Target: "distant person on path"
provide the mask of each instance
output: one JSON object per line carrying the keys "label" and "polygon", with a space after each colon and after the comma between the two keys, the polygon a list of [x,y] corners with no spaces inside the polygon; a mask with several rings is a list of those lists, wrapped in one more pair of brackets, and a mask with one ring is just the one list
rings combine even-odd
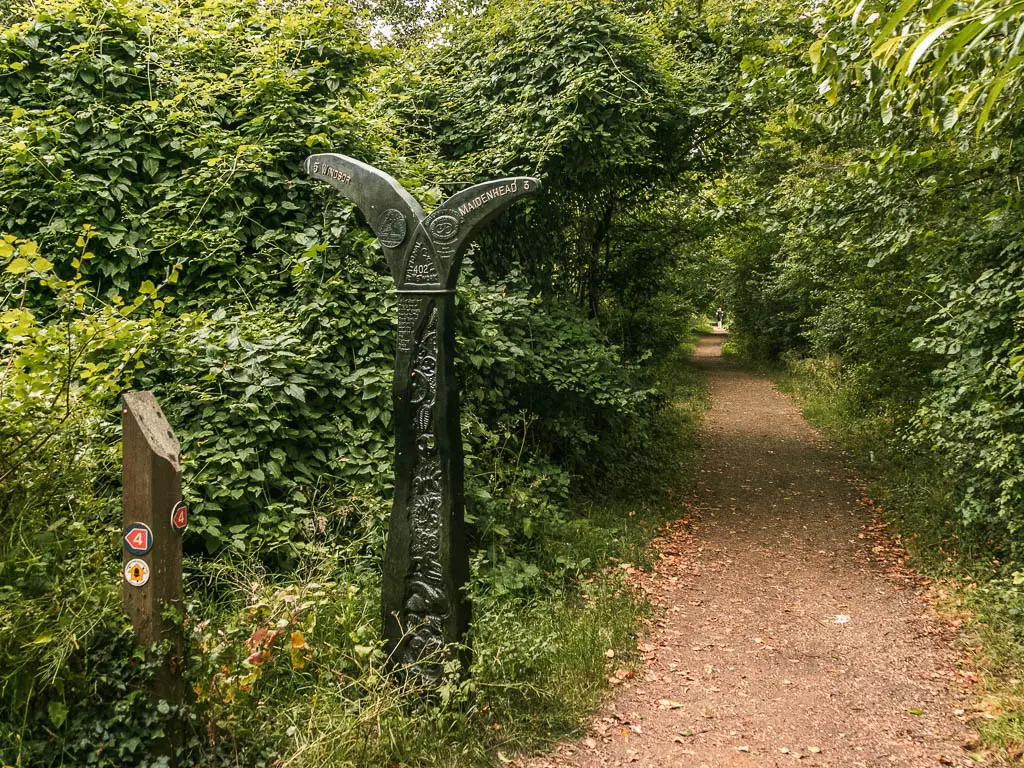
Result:
{"label": "distant person on path", "polygon": [[718,329],[723,327],[724,311],[722,307],[718,307],[716,311],[717,325]]}

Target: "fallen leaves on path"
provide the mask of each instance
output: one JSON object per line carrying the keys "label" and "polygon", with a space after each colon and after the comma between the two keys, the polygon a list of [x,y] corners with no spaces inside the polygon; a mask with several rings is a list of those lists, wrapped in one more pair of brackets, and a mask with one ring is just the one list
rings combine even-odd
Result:
{"label": "fallen leaves on path", "polygon": [[625,563],[617,564],[636,592],[645,595],[655,608],[648,635],[638,645],[645,666],[637,672],[618,667],[607,679],[615,691],[581,743],[561,745],[552,757],[523,762],[523,768],[609,768],[623,765],[768,768],[794,763],[835,768],[923,768],[928,765],[979,765],[963,745],[974,738],[963,722],[970,717],[962,690],[969,677],[957,672],[949,642],[952,630],[929,613],[931,583],[911,570],[902,540],[879,518],[881,510],[835,453],[808,427],[794,407],[760,377],[708,361],[712,406],[701,432],[703,464],[685,515],[662,526],[651,546],[655,564],[653,572]]}

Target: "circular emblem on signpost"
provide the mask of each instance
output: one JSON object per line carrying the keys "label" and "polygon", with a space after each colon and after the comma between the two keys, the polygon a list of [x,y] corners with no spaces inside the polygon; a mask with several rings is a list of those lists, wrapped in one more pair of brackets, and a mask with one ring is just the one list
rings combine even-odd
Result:
{"label": "circular emblem on signpost", "polygon": [[188,509],[184,502],[179,501],[173,508],[171,512],[171,527],[178,533],[183,533],[186,529],[188,525]]}
{"label": "circular emblem on signpost", "polygon": [[438,245],[449,245],[457,239],[462,222],[462,218],[456,211],[444,209],[437,212],[431,216],[428,226],[433,242]]}
{"label": "circular emblem on signpost", "polygon": [[125,547],[131,554],[140,555],[145,555],[151,550],[153,543],[153,535],[151,529],[144,523],[136,522],[126,526],[123,537],[123,542]]}
{"label": "circular emblem on signpost", "polygon": [[407,226],[406,217],[399,211],[395,209],[388,209],[382,214],[377,227],[379,241],[387,248],[398,248],[404,241],[407,234]]}
{"label": "circular emblem on signpost", "polygon": [[125,564],[124,569],[124,577],[127,582],[133,586],[140,587],[146,584],[150,577],[150,569],[148,564],[144,561],[140,559],[132,559]]}

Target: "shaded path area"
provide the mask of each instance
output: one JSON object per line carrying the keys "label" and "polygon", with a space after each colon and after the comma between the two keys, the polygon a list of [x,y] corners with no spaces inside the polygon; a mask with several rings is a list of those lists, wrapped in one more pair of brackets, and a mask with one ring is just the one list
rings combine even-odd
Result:
{"label": "shaded path area", "polygon": [[657,607],[651,637],[641,646],[646,660],[636,676],[624,677],[583,740],[561,746],[551,755],[522,763],[529,768],[612,766],[833,766],[837,768],[888,766],[976,766],[964,746],[973,738],[963,719],[964,695],[950,638],[928,610],[927,594],[902,565],[902,553],[864,511],[861,486],[837,454],[818,438],[793,404],[762,377],[731,366],[721,359],[722,334],[704,337],[694,359],[707,373],[712,406],[701,428],[702,459],[686,517],[668,527],[656,545],[661,554],[655,574],[644,578],[643,587]]}

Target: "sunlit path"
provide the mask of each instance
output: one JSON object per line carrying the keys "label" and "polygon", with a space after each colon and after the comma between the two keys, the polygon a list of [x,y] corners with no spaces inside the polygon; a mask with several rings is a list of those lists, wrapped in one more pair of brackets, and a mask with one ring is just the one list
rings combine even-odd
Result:
{"label": "sunlit path", "polygon": [[702,464],[686,517],[657,542],[661,553],[656,576],[643,584],[658,607],[654,632],[644,647],[647,662],[635,678],[624,680],[583,741],[560,748],[554,757],[535,760],[530,766],[787,766],[796,764],[837,767],[976,765],[962,748],[970,736],[960,719],[963,706],[953,651],[927,605],[927,594],[902,566],[901,553],[864,515],[857,480],[808,426],[794,405],[762,378],[721,361],[722,334],[703,338],[694,360],[707,371],[712,403],[701,432]]}

